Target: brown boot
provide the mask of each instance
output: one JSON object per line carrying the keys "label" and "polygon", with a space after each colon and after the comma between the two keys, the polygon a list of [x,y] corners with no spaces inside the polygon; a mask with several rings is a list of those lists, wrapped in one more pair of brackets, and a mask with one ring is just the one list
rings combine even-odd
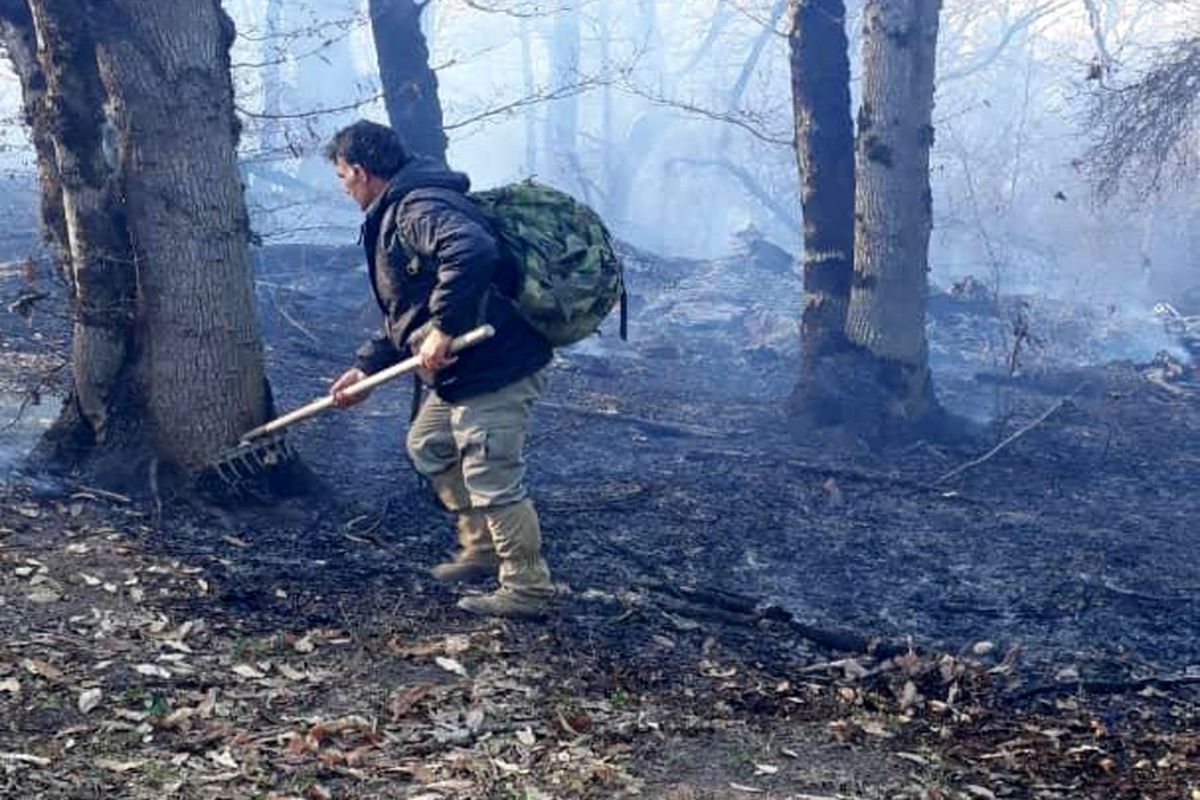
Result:
{"label": "brown boot", "polygon": [[458,607],[469,612],[482,615],[527,618],[540,618],[545,616],[554,590],[546,564],[541,555],[541,534],[537,515],[531,501],[525,500],[514,504],[484,511],[499,562],[500,589],[488,595],[464,597],[458,601]]}
{"label": "brown boot", "polygon": [[457,513],[456,526],[459,549],[452,560],[432,567],[430,571],[431,575],[441,581],[449,583],[466,583],[483,581],[498,574],[499,562],[492,541],[491,534],[484,514],[478,511],[467,511]]}
{"label": "brown boot", "polygon": [[436,579],[450,583],[481,581],[496,575],[499,564],[485,515],[471,508],[470,496],[462,476],[461,468],[457,467],[430,478],[433,489],[445,508],[456,515],[456,530],[459,549],[452,560],[432,567],[430,572]]}

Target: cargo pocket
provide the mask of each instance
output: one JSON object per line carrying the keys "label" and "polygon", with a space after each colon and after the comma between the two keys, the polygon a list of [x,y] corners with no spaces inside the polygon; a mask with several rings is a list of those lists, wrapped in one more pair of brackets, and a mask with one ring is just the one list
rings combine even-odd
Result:
{"label": "cargo pocket", "polygon": [[499,467],[509,464],[524,465],[523,452],[525,432],[516,428],[494,429],[486,433],[484,444],[484,455],[489,464],[494,464]]}
{"label": "cargo pocket", "polygon": [[481,506],[503,505],[517,502],[525,498],[524,476],[526,468],[523,456],[524,432],[518,428],[504,428],[487,431],[474,431],[468,438],[468,446],[463,454],[463,474],[474,505]]}

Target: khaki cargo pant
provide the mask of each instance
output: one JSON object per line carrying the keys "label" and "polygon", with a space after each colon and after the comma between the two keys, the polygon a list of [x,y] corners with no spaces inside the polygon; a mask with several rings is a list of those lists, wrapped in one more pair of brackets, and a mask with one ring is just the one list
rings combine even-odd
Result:
{"label": "khaki cargo pant", "polygon": [[[447,403],[433,392],[426,398],[407,433],[407,450],[416,470],[439,485],[456,484],[465,487],[466,493],[439,491],[439,497],[450,511],[496,508],[520,502],[526,498],[524,446],[530,429],[532,406],[546,385],[545,369],[490,393],[472,397],[458,403]],[[444,480],[450,470],[458,470],[462,480]]]}

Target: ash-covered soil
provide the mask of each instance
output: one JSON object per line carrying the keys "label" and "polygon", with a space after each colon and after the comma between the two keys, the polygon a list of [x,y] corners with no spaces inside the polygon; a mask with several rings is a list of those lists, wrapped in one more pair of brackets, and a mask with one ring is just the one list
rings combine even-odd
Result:
{"label": "ash-covered soil", "polygon": [[[1200,548],[1194,536],[1200,505],[1189,489],[1200,475],[1196,446],[1200,417],[1191,370],[1167,383],[1153,368],[1127,361],[1098,366],[1072,366],[1072,355],[1097,351],[1116,326],[1076,325],[1075,339],[1049,340],[1023,358],[1040,364],[1011,378],[1002,351],[1007,319],[943,297],[931,328],[932,350],[958,359],[938,375],[941,398],[950,409],[975,414],[984,400],[1005,418],[970,442],[921,444],[880,456],[851,441],[797,441],[781,409],[795,376],[789,330],[800,296],[794,277],[774,262],[746,257],[705,264],[643,257],[629,259],[633,312],[628,343],[608,328],[600,339],[558,354],[531,447],[531,480],[545,521],[547,554],[558,578],[578,594],[657,582],[718,588],[781,606],[811,624],[954,650],[981,639],[1020,644],[1039,660],[1106,671],[1115,660],[1158,670],[1200,665]],[[282,406],[320,394],[376,320],[356,250],[274,250],[261,267],[260,290],[273,380]],[[409,397],[407,385],[383,390],[365,406],[297,429],[290,439],[330,486],[380,520],[376,535],[402,563],[415,568],[435,560],[446,546],[445,524],[404,462],[402,442]],[[1061,402],[1063,407],[989,460],[942,483],[938,480]],[[1032,319],[1029,326],[1068,330],[1066,322]],[[254,566],[242,565],[247,586],[260,583]],[[1137,329],[1118,333],[1124,340],[1147,334]]]}
{"label": "ash-covered soil", "polygon": [[[226,511],[178,498],[138,507],[65,480],[11,475],[0,521],[6,651],[0,662],[0,705],[9,704],[0,749],[35,758],[5,762],[11,786],[71,797],[37,759],[59,759],[82,770],[98,745],[47,751],[78,719],[81,692],[100,687],[158,732],[137,758],[122,743],[88,791],[120,791],[124,775],[147,776],[145,763],[174,764],[172,774],[128,782],[146,797],[180,782],[182,796],[220,797],[234,785],[286,796],[419,797],[739,797],[756,788],[776,797],[1020,797],[1178,797],[1197,786],[1194,682],[1200,663],[1195,481],[1198,413],[1193,372],[1173,362],[1086,364],[1094,354],[1154,338],[1153,328],[1061,304],[997,304],[946,294],[932,303],[931,342],[941,400],[953,411],[994,421],[969,441],[916,443],[882,455],[840,437],[796,438],[781,410],[792,385],[800,288],[786,261],[756,249],[710,264],[630,253],[631,341],[614,331],[557,355],[530,449],[531,483],[542,515],[547,557],[563,592],[555,618],[544,626],[480,624],[453,610],[454,593],[424,575],[450,548],[449,524],[404,461],[402,442],[410,395],[406,383],[380,389],[364,406],[311,420],[287,436],[324,485],[319,495],[274,507]],[[295,247],[260,251],[256,275],[270,377],[281,410],[322,395],[378,321],[357,248]],[[11,401],[31,385],[52,397],[66,325],[55,283],[39,275],[33,317],[2,316],[4,386]],[[141,708],[147,686],[196,719],[180,729],[160,707]],[[30,277],[15,267],[0,274],[5,305],[30,289]],[[208,620],[200,645],[169,635],[188,619]],[[128,620],[114,627],[93,620],[115,596]],[[162,660],[182,641],[192,675]],[[229,687],[232,706],[217,714],[209,691]],[[899,648],[845,657],[877,640]],[[30,684],[56,698],[49,717]],[[118,642],[106,656],[87,649],[97,639]],[[1017,438],[974,466],[963,468],[1015,433]],[[182,740],[197,760],[174,763]],[[350,713],[336,730],[314,727]]]}

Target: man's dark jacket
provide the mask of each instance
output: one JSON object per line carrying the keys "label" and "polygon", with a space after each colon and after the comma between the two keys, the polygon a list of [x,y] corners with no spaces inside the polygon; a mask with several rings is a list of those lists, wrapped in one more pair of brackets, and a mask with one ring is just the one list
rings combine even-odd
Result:
{"label": "man's dark jacket", "polygon": [[357,350],[358,366],[370,374],[406,358],[415,344],[412,336],[430,322],[444,333],[457,337],[486,321],[495,328],[496,336],[459,353],[456,362],[435,373],[431,385],[441,398],[452,403],[495,390],[538,371],[552,359],[550,344],[516,314],[512,301],[518,277],[513,267],[502,260],[489,223],[465,195],[470,185],[466,175],[450,171],[434,161],[414,158],[392,178],[385,192],[367,209],[362,234],[371,284],[384,317],[383,333]]}

